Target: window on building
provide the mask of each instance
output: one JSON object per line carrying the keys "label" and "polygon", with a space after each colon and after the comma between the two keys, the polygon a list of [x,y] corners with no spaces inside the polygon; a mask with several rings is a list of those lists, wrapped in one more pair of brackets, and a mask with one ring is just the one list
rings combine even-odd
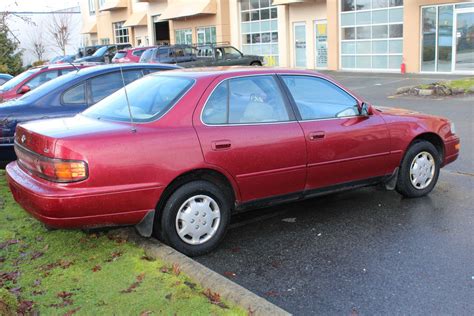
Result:
{"label": "window on building", "polygon": [[115,38],[115,43],[119,44],[122,43],[129,43],[129,30],[128,28],[123,26],[125,22],[123,21],[121,22],[119,22],[113,23],[114,34]]}
{"label": "window on building", "polygon": [[340,21],[341,33],[341,69],[365,69],[398,70],[402,62],[403,50],[403,0],[341,0],[341,17]]}
{"label": "window on building", "polygon": [[[99,8],[102,8],[106,2],[106,0],[99,0]],[[95,0],[91,0],[93,1]]]}
{"label": "window on building", "polygon": [[95,0],[88,0],[89,13],[90,15],[94,15],[96,14],[95,7]]}
{"label": "window on building", "polygon": [[197,33],[197,43],[200,44],[212,44],[216,43],[216,27],[212,26],[210,27],[201,27],[196,29]]}
{"label": "window on building", "polygon": [[277,7],[271,5],[272,1],[270,0],[241,0],[241,13],[240,11],[241,22],[242,50],[244,54],[264,55],[268,65],[278,65],[278,24]]}
{"label": "window on building", "polygon": [[175,43],[178,44],[182,44],[191,45],[192,43],[192,29],[183,29],[179,30],[175,30]]}

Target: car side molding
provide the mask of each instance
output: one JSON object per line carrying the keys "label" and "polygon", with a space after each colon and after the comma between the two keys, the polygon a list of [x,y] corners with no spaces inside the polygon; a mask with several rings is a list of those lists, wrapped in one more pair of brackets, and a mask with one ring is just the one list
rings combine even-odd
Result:
{"label": "car side molding", "polygon": [[290,202],[307,199],[330,194],[354,189],[369,186],[380,184],[385,184],[389,181],[393,181],[394,174],[398,175],[398,166],[393,174],[389,174],[384,176],[372,177],[372,178],[348,182],[343,183],[327,187],[296,192],[284,195],[280,195],[267,198],[259,199],[237,204],[235,207],[235,213],[253,209],[257,209]]}

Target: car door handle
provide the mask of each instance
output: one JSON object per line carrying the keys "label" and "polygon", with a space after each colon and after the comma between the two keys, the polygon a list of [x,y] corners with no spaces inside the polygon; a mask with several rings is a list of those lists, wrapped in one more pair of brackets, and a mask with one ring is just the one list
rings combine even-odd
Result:
{"label": "car door handle", "polygon": [[214,151],[225,150],[230,149],[231,148],[231,144],[230,140],[221,140],[217,141],[213,141],[212,144],[212,148]]}
{"label": "car door handle", "polygon": [[325,132],[321,131],[317,131],[315,132],[310,132],[308,135],[309,140],[313,141],[323,139],[325,136]]}

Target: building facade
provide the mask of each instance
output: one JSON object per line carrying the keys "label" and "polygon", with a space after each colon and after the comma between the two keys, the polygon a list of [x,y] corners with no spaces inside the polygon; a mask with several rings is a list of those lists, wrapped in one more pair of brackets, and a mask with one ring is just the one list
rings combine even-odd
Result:
{"label": "building facade", "polygon": [[402,68],[408,72],[445,73],[474,73],[474,2],[467,0],[166,0],[83,0],[81,5],[83,20],[83,32],[89,44],[124,43],[141,46],[182,43],[193,44],[216,42],[229,42],[244,53],[265,56],[268,65],[301,68],[357,71],[400,72]]}

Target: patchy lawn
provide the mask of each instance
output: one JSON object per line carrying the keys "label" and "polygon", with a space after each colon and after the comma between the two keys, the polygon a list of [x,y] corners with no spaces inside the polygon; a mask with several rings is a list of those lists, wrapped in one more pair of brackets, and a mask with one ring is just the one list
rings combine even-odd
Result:
{"label": "patchy lawn", "polygon": [[452,89],[458,89],[463,90],[467,92],[469,89],[474,88],[474,77],[469,77],[471,78],[468,78],[456,80],[446,82],[445,84]]}
{"label": "patchy lawn", "polygon": [[17,314],[25,314],[36,311],[41,314],[70,315],[96,315],[100,314],[113,315],[167,315],[180,314],[219,315],[223,314],[246,315],[245,311],[226,302],[222,302],[217,294],[201,288],[180,272],[178,266],[170,266],[160,261],[151,261],[146,258],[142,249],[112,234],[101,233],[89,234],[79,231],[55,231],[49,232],[36,220],[31,217],[14,202],[7,187],[4,171],[0,171],[0,315]]}
{"label": "patchy lawn", "polygon": [[474,77],[470,77],[461,79],[448,81],[436,82],[429,84],[424,84],[416,86],[411,86],[397,88],[396,94],[405,94],[427,96],[442,96],[461,95],[465,95],[474,94]]}

